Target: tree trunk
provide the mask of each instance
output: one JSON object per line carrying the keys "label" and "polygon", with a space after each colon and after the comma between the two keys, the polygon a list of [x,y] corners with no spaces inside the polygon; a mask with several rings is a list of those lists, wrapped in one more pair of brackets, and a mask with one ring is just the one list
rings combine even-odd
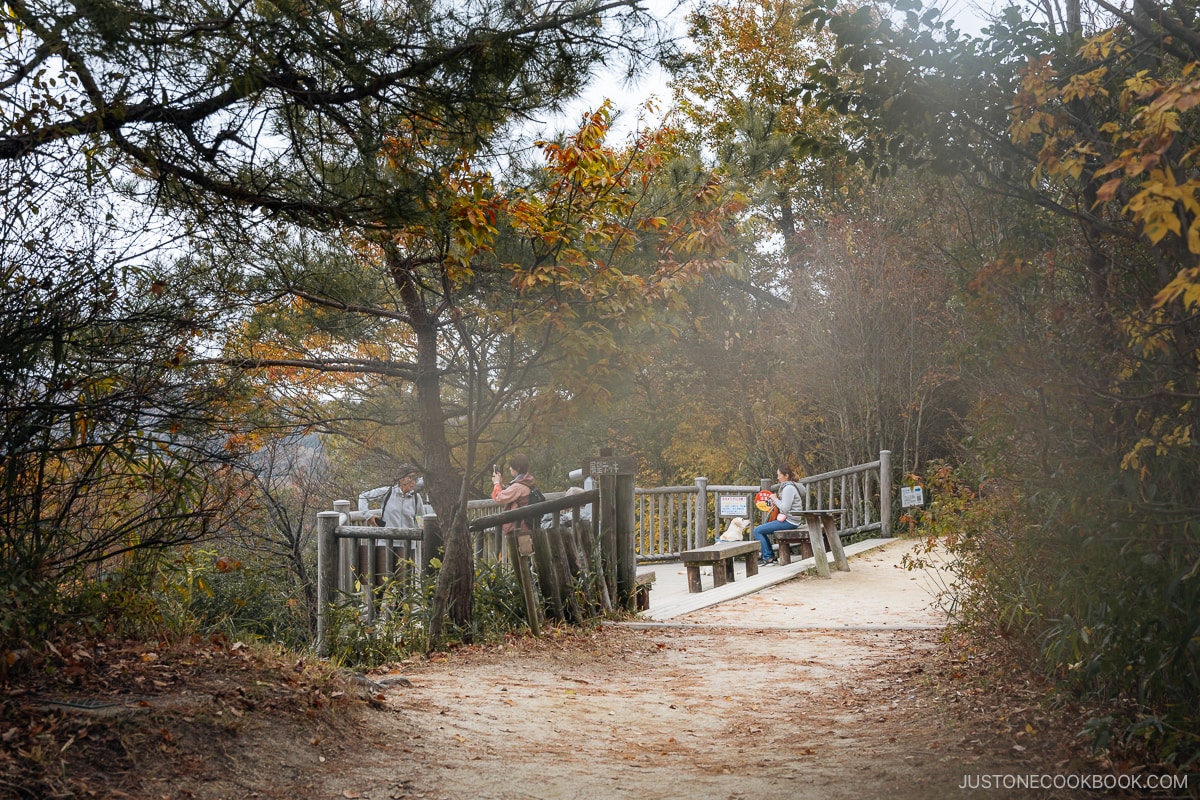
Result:
{"label": "tree trunk", "polygon": [[[419,411],[421,438],[429,496],[443,533],[444,547],[434,595],[430,631],[430,647],[434,646],[443,637],[447,620],[469,640],[471,627],[473,591],[473,553],[466,527],[465,495],[461,490],[463,478],[454,468],[449,444],[446,438],[440,394],[440,376],[438,364],[439,325],[403,256],[393,248],[388,248],[388,258],[393,280],[398,288],[417,343],[415,386]],[[426,560],[437,554],[424,553]]]}

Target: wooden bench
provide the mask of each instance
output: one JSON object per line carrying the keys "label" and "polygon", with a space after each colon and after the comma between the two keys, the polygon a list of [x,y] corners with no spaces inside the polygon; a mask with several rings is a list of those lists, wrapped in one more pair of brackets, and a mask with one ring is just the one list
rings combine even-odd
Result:
{"label": "wooden bench", "polygon": [[[781,565],[791,564],[791,545],[799,545],[799,556],[802,560],[813,557],[813,552],[809,538],[809,532],[806,525],[793,529],[776,531],[773,535],[775,542],[778,546],[778,558]],[[827,538],[822,537],[827,551],[832,548]]]}
{"label": "wooden bench", "polygon": [[649,594],[656,579],[656,574],[652,571],[641,573],[636,575],[635,580],[635,593],[636,607],[638,611],[647,611],[649,608]]}
{"label": "wooden bench", "polygon": [[775,532],[774,537],[779,547],[779,561],[782,566],[790,563],[790,544],[800,543],[802,558],[813,557],[818,574],[824,577],[831,577],[826,547],[834,557],[836,568],[840,571],[849,571],[848,561],[845,555],[837,529],[838,518],[844,513],[844,509],[810,509],[800,512],[792,512],[804,517],[805,524],[795,529],[784,530]]}
{"label": "wooden bench", "polygon": [[689,593],[697,593],[702,591],[700,567],[712,565],[713,569],[714,588],[734,580],[734,559],[740,557],[744,560],[747,577],[758,574],[758,559],[761,549],[757,541],[730,542],[718,542],[708,546],[681,552],[681,559],[686,567]]}

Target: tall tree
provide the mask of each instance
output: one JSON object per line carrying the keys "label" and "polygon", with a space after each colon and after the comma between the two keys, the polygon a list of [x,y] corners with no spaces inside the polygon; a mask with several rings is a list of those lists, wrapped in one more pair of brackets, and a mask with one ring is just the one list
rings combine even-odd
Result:
{"label": "tall tree", "polygon": [[191,205],[225,205],[323,225],[338,222],[366,225],[385,220],[421,192],[419,174],[386,201],[369,190],[369,173],[347,169],[362,155],[383,145],[377,117],[406,119],[422,130],[428,121],[469,143],[486,143],[505,120],[556,107],[584,85],[597,61],[618,50],[635,64],[656,54],[643,35],[650,19],[627,0],[592,2],[437,4],[328,2],[313,0],[284,4],[159,4],[152,9],[122,1],[75,7],[15,0],[0,24],[4,39],[0,160],[29,166],[29,174],[55,170],[54,160],[82,153],[98,175],[112,164],[127,164],[159,190]]}
{"label": "tall tree", "polygon": [[118,239],[110,221],[122,212],[81,186],[72,195],[39,196],[1,221],[0,348],[0,566],[7,589],[0,621],[0,638],[38,636],[40,626],[62,621],[62,614],[49,614],[60,588],[95,577],[106,562],[129,563],[133,553],[194,541],[224,524],[238,510],[236,461],[245,429],[239,422],[245,407],[242,387],[208,370],[183,367],[197,337],[212,334],[221,322],[179,282],[168,292],[163,272],[135,248],[132,232]]}
{"label": "tall tree", "polygon": [[[0,58],[0,159],[8,168],[2,196],[16,208],[22,193],[48,179],[112,182],[135,202],[164,204],[194,231],[216,231],[225,237],[268,224],[321,232],[333,229],[355,235],[374,253],[399,302],[395,309],[415,334],[412,363],[368,366],[412,381],[422,413],[422,448],[435,501],[444,509],[461,509],[463,480],[451,461],[440,403],[439,326],[458,312],[439,298],[452,295],[456,285],[425,284],[427,259],[461,251],[464,244],[439,237],[486,224],[457,218],[455,181],[469,179],[462,159],[479,158],[505,139],[505,126],[557,108],[581,88],[599,63],[620,53],[633,68],[658,54],[650,19],[633,1],[526,3],[363,3],[314,0],[287,4],[167,4],[150,9],[128,1],[73,7],[20,0],[8,4],[0,28],[7,44]],[[157,294],[197,300],[205,290],[171,285]],[[258,370],[266,360],[244,357],[219,363]],[[305,288],[312,276],[289,275],[284,290]],[[323,368],[363,373],[362,359]],[[197,342],[182,353],[207,356],[208,342]],[[219,362],[199,357],[191,366],[211,369]],[[461,587],[452,606],[461,621]],[[237,306],[215,310],[235,320]],[[462,573],[456,562],[447,579]]]}
{"label": "tall tree", "polygon": [[689,16],[690,49],[675,70],[671,81],[676,104],[694,149],[708,154],[737,181],[753,203],[745,222],[747,245],[757,258],[747,263],[753,286],[772,291],[801,310],[810,298],[802,237],[806,227],[860,199],[854,188],[857,170],[847,162],[837,144],[845,134],[840,116],[819,106],[797,102],[797,86],[803,82],[811,65],[831,58],[832,39],[803,16],[799,6],[777,0],[740,0],[727,4],[708,3]]}
{"label": "tall tree", "polygon": [[[274,282],[284,301],[261,309],[275,321],[257,330],[270,336],[268,353],[254,340],[232,340],[233,349],[247,349],[240,360],[264,369],[361,370],[411,383],[413,419],[446,545],[435,603],[435,640],[444,620],[466,630],[471,611],[472,551],[466,530],[466,502],[485,465],[492,463],[531,419],[601,392],[614,372],[617,353],[630,336],[668,321],[661,310],[679,306],[682,289],[725,267],[725,222],[741,205],[712,176],[684,186],[664,183],[662,131],[650,132],[627,148],[608,145],[609,110],[604,107],[586,118],[577,132],[559,142],[543,142],[544,165],[530,170],[525,183],[498,184],[490,173],[475,168],[469,153],[448,162],[426,193],[417,225],[348,233],[343,251],[320,259],[328,270],[294,269],[295,261],[280,263]],[[398,136],[389,145],[411,164],[414,150],[429,144]],[[296,312],[309,324],[294,324]]]}
{"label": "tall tree", "polygon": [[[1200,683],[1192,638],[1200,617],[1200,598],[1192,587],[1200,510],[1193,491],[1200,467],[1194,444],[1200,371],[1197,367],[1200,239],[1194,161],[1200,124],[1194,75],[1200,67],[1200,41],[1192,8],[1140,1],[1129,11],[1101,1],[1062,20],[1028,20],[1010,6],[979,41],[961,39],[936,21],[936,13],[906,3],[907,26],[869,9],[829,15],[823,2],[811,10],[839,35],[839,62],[861,66],[869,80],[843,93],[834,68],[810,80],[815,99],[854,110],[863,123],[870,154],[900,163],[960,168],[984,189],[1022,204],[1024,213],[999,220],[1003,234],[965,279],[959,299],[972,315],[978,346],[977,445],[988,468],[1021,489],[1028,530],[1016,530],[1050,556],[1038,570],[982,555],[982,587],[1004,598],[1006,618],[1022,618],[1052,672],[1105,697],[1134,696],[1182,730],[1194,730],[1194,695]],[[1169,757],[1189,758],[1197,749],[1195,736],[1169,734],[1158,738]]]}
{"label": "tall tree", "polygon": [[[897,449],[905,466],[912,466],[924,440],[929,454],[944,452],[947,415],[931,411],[930,400],[954,402],[930,387],[950,385],[939,374],[940,351],[922,345],[942,315],[937,303],[947,295],[948,271],[912,254],[899,239],[925,229],[916,212],[880,223],[881,212],[940,197],[936,186],[871,186],[860,157],[846,146],[861,136],[858,124],[832,107],[803,101],[802,87],[815,67],[833,60],[835,38],[795,5],[767,0],[706,4],[689,17],[690,46],[672,81],[682,148],[722,170],[750,201],[739,223],[740,270],[735,279],[709,285],[695,307],[703,314],[680,345],[662,353],[660,367],[638,384],[657,397],[683,397],[677,416],[696,420],[677,436],[641,437],[665,476],[678,468],[662,462],[671,453],[680,465],[705,463],[705,474],[726,476],[734,463],[742,480],[772,475],[776,464],[788,461],[810,472],[875,458],[880,448]],[[904,291],[941,284],[923,297],[935,315],[914,315]],[[849,88],[857,84],[853,69],[839,73]],[[931,421],[942,430],[929,435]],[[908,321],[907,336],[896,335]]]}

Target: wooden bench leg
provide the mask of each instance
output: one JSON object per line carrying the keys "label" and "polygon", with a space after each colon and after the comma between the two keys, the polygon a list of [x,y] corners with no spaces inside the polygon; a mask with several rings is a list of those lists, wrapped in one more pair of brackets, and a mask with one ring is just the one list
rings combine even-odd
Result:
{"label": "wooden bench leg", "polygon": [[732,559],[723,559],[713,564],[713,571],[714,587],[724,586],[727,581],[728,570],[731,571],[732,563]]}
{"label": "wooden bench leg", "polygon": [[725,575],[727,582],[735,582],[735,558],[731,557],[729,558],[723,559],[722,564],[725,570]]}
{"label": "wooden bench leg", "polygon": [[791,564],[792,556],[791,546],[799,544],[801,558],[811,557],[812,553],[809,547],[807,535],[802,527],[778,532],[775,539],[778,544],[778,560],[781,565]]}
{"label": "wooden bench leg", "polygon": [[649,610],[650,602],[650,592],[654,585],[656,578],[655,572],[648,572],[639,574],[635,578],[635,592],[636,604],[638,611],[645,611]]}
{"label": "wooden bench leg", "polygon": [[759,554],[751,553],[745,555],[743,558],[745,566],[746,577],[748,578],[758,574],[758,562]]}
{"label": "wooden bench leg", "polygon": [[850,571],[848,561],[839,537],[837,531],[835,519],[827,519],[824,524],[824,529],[826,541],[830,542],[831,549],[836,567],[840,571]]}
{"label": "wooden bench leg", "polygon": [[689,593],[698,593],[702,591],[700,571],[700,564],[690,563],[686,567]]}
{"label": "wooden bench leg", "polygon": [[817,574],[821,577],[827,578],[831,577],[828,559],[826,552],[822,543],[823,533],[820,520],[810,516],[808,520],[808,539],[812,548]]}

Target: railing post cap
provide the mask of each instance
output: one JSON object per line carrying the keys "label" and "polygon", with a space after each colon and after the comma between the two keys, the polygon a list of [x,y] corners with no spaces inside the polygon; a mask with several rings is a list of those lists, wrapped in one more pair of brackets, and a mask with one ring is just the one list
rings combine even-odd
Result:
{"label": "railing post cap", "polygon": [[317,514],[318,518],[340,517],[341,513],[337,511],[322,511]]}

